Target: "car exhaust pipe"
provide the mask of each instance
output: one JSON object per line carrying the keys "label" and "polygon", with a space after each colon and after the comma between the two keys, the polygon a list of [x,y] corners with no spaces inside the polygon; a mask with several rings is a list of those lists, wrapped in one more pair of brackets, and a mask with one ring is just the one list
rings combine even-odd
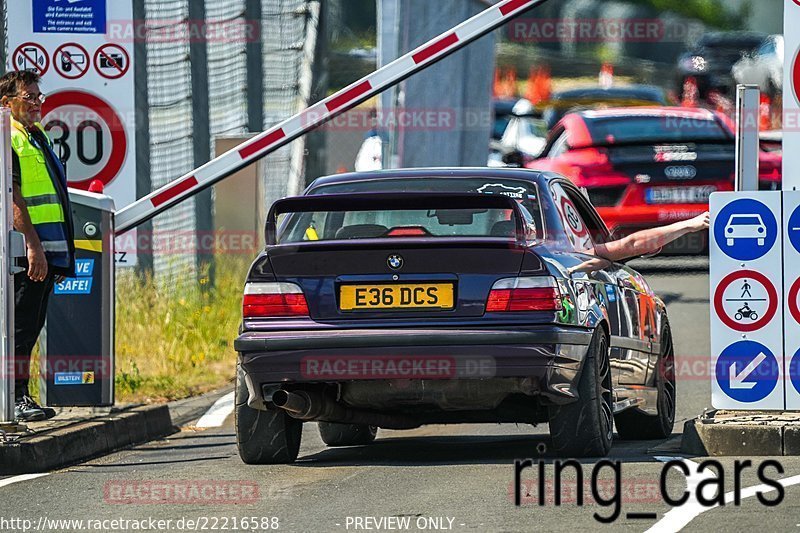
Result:
{"label": "car exhaust pipe", "polygon": [[294,418],[307,421],[313,420],[347,424],[363,424],[390,429],[411,429],[421,426],[419,422],[403,416],[383,414],[349,408],[318,393],[303,391],[292,392],[279,389],[272,394],[271,401],[277,407],[285,411]]}

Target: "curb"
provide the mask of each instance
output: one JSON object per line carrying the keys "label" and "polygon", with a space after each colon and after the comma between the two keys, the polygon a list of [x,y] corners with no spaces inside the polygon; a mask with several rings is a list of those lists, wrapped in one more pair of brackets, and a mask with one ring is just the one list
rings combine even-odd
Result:
{"label": "curb", "polygon": [[[715,412],[685,422],[681,444],[681,453],[699,456],[784,456],[800,455],[800,426],[768,415],[760,415],[731,420],[721,421],[715,418]],[[760,420],[749,420],[745,418],[759,418]]]}
{"label": "curb", "polygon": [[4,474],[20,474],[46,472],[79,462],[129,446],[160,438],[177,431],[172,422],[168,405],[154,405],[133,407],[114,412],[107,416],[95,418],[51,431],[47,431],[4,444],[0,444],[0,471]]}
{"label": "curb", "polygon": [[46,472],[61,468],[128,447],[158,439],[178,432],[180,427],[200,417],[220,397],[230,392],[228,387],[201,395],[171,402],[167,404],[131,406],[115,409],[108,415],[90,418],[66,426],[34,433],[9,442],[0,442],[0,475],[21,474]]}

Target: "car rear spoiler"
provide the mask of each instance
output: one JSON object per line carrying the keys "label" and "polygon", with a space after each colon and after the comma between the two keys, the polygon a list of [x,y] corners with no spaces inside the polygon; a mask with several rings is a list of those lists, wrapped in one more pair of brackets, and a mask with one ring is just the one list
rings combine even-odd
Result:
{"label": "car rear spoiler", "polygon": [[443,209],[511,209],[514,213],[517,242],[524,242],[526,233],[524,219],[520,206],[513,198],[500,194],[418,192],[394,193],[351,193],[289,197],[276,201],[271,207],[267,216],[265,228],[265,237],[267,245],[277,244],[277,221],[280,214],[295,213],[341,211],[359,211]]}

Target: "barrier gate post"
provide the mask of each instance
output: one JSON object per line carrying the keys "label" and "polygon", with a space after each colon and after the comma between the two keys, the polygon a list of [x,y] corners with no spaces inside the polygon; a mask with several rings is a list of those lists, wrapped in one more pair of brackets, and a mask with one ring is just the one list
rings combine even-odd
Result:
{"label": "barrier gate post", "polygon": [[736,111],[736,155],[735,159],[736,191],[757,191],[759,187],[758,179],[759,171],[759,135],[760,113],[760,91],[757,85],[737,85]]}
{"label": "barrier gate post", "polygon": [[0,403],[0,423],[11,423],[14,418],[14,327],[13,281],[12,275],[10,271],[9,236],[13,221],[12,208],[12,182],[10,168],[11,163],[10,158],[10,121],[8,109],[1,109],[0,114],[0,142],[2,146],[0,154],[0,181],[2,185],[2,198],[0,202],[0,297],[2,301],[2,311],[0,311],[0,331],[2,331],[2,345],[0,349],[0,369],[2,373]]}
{"label": "barrier gate post", "polygon": [[14,430],[14,381],[15,377],[14,358],[14,290],[13,275],[23,269],[15,264],[17,259],[25,256],[25,242],[22,234],[13,230],[13,218],[11,160],[11,138],[10,111],[3,107],[0,111],[0,183],[2,187],[0,194],[0,297],[2,308],[0,312],[0,331],[2,338],[0,349],[0,422],[0,428]]}
{"label": "barrier gate post", "polygon": [[40,396],[43,403],[49,406],[112,406],[114,401],[114,201],[108,196],[70,189],[75,245],[76,276],[57,283],[48,303],[47,320],[40,339]]}

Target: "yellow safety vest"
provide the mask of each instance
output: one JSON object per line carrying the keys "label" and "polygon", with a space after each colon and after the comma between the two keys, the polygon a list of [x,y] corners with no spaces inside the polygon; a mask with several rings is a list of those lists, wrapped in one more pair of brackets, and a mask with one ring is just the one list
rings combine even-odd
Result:
{"label": "yellow safety vest", "polygon": [[[12,119],[12,127],[11,140],[12,148],[18,157],[20,166],[20,184],[21,194],[25,201],[31,221],[39,236],[48,259],[57,255],[69,254],[70,250],[67,239],[66,222],[64,210],[54,182],[59,177],[51,177],[47,166],[45,153],[33,144],[30,134],[21,123]],[[34,124],[43,132],[45,139],[49,140],[41,124]],[[60,224],[63,228],[54,231],[53,224]]]}

